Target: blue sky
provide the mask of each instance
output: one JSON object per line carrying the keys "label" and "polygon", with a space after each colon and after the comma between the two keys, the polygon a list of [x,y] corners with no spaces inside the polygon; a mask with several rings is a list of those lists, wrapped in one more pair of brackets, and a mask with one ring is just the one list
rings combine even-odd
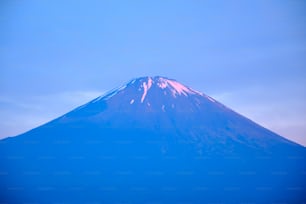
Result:
{"label": "blue sky", "polygon": [[122,0],[99,1],[13,0],[5,0],[0,3],[0,119],[0,138],[18,134],[42,124],[135,77],[161,75],[176,79],[215,98],[229,107],[285,137],[306,145],[306,51],[306,3],[302,0],[259,0],[255,1],[207,0],[158,0],[154,1]]}

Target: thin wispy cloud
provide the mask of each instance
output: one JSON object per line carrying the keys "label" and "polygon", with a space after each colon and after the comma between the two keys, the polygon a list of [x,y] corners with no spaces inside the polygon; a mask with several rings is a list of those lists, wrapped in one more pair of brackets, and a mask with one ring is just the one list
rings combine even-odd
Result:
{"label": "thin wispy cloud", "polygon": [[[300,100],[300,94],[303,94],[303,87],[295,88],[296,94],[287,94],[285,89],[282,91],[273,93],[274,88],[253,86],[254,87],[244,87],[231,91],[219,93],[213,95],[214,98],[229,106],[231,108],[254,121],[267,128],[289,139],[297,142],[306,146],[305,136],[306,138],[306,108],[303,101]],[[288,95],[294,95],[297,97],[288,97]],[[265,93],[264,89],[268,90]]]}
{"label": "thin wispy cloud", "polygon": [[[284,136],[291,138],[295,135],[302,139],[302,144],[306,144],[304,123],[305,109],[303,103],[306,99],[306,63],[305,59],[306,29],[305,1],[239,1],[234,4],[228,1],[158,1],[138,2],[122,1],[119,6],[117,1],[96,1],[91,3],[81,2],[77,4],[69,0],[64,2],[50,1],[11,1],[1,6],[0,18],[6,20],[0,22],[2,30],[0,41],[1,68],[0,72],[1,114],[0,121],[1,132],[17,132],[18,127],[32,126],[21,130],[33,128],[37,125],[59,116],[90,99],[96,97],[95,93],[87,95],[86,90],[94,90],[99,93],[113,88],[135,77],[160,75],[176,79],[209,95],[214,96],[226,105]],[[13,123],[20,124],[16,128]],[[24,117],[29,119],[18,120]]]}
{"label": "thin wispy cloud", "polygon": [[81,105],[103,94],[103,92],[95,91],[72,91],[70,92],[63,92],[50,94],[40,95],[36,95],[29,97],[26,96],[20,97],[20,95],[9,95],[0,97],[0,110],[1,120],[0,127],[1,131],[0,138],[17,135],[43,124],[64,114]]}

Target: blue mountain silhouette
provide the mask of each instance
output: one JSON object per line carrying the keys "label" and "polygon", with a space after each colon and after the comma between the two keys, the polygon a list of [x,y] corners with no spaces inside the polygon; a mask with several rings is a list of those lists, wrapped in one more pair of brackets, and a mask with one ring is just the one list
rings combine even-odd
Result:
{"label": "blue mountain silhouette", "polygon": [[0,201],[6,203],[159,203],[306,203],[306,148],[274,133],[228,108],[211,97],[190,88],[174,80],[158,76],[136,78],[123,85],[56,119],[23,134],[0,141]]}

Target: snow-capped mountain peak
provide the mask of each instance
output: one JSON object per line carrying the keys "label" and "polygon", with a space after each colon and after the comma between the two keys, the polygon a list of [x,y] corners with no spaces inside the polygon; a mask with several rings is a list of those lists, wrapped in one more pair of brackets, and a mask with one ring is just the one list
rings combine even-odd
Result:
{"label": "snow-capped mountain peak", "polygon": [[167,88],[171,90],[173,95],[180,95],[182,94],[186,96],[189,94],[193,94],[196,93],[189,88],[178,82],[177,81],[164,78],[160,77],[157,81],[157,86],[158,86],[163,89]]}
{"label": "snow-capped mountain peak", "polygon": [[[279,200],[288,203],[304,203],[295,198],[305,198],[306,163],[305,159],[306,149],[262,127],[207,96],[188,87],[175,80],[157,76],[137,78],[58,118],[19,136],[0,141],[0,172],[6,172],[0,175],[0,200],[7,195],[19,202],[24,194],[24,202],[49,203],[72,201],[70,203],[84,203],[96,200],[106,203],[128,202],[133,203],[146,203],[151,200],[158,203],[177,203],[183,200],[189,203],[210,203],[219,202],[220,194],[225,195],[224,201],[236,203],[241,199],[255,203],[270,203]],[[270,190],[258,191],[254,197],[254,190],[261,186],[268,186]],[[52,191],[36,192],[40,187],[49,186]],[[11,186],[23,186],[23,192],[10,189]],[[287,189],[291,188],[297,186],[299,191],[290,191],[290,196],[280,197],[289,194]],[[204,183],[206,189],[216,189],[207,193],[195,189],[202,189]],[[165,192],[165,186],[175,187],[176,191]],[[233,185],[241,191],[229,190]],[[206,197],[213,193],[216,197]],[[271,200],[265,200],[270,194]],[[30,201],[29,198],[38,198]]]}
{"label": "snow-capped mountain peak", "polygon": [[141,102],[143,102],[147,94],[147,93],[151,87],[153,83],[153,81],[151,77],[148,77],[148,78],[147,82],[143,82],[142,86],[143,90],[143,94],[141,98]]}
{"label": "snow-capped mountain peak", "polygon": [[133,88],[138,90],[140,95],[139,100],[140,103],[144,103],[145,100],[153,89],[158,89],[159,91],[163,91],[164,93],[169,92],[171,96],[175,98],[179,96],[183,96],[187,97],[190,95],[199,95],[208,99],[213,102],[215,102],[215,100],[198,91],[194,90],[183,84],[182,84],[175,80],[164,77],[158,76],[152,77],[148,76],[146,77],[142,77],[136,78],[121,86],[117,88],[112,90],[105,94],[95,99],[93,102],[96,102],[100,100],[105,100],[109,99],[122,91],[126,89]]}
{"label": "snow-capped mountain peak", "polygon": [[137,81],[141,81],[139,89],[143,91],[141,99],[141,103],[143,103],[151,88],[154,87],[160,89],[164,91],[170,91],[171,95],[175,98],[178,96],[184,96],[186,97],[190,95],[199,95],[208,99],[212,102],[215,102],[215,100],[208,96],[185,85],[173,79],[171,79],[164,77],[158,76],[154,76],[156,77],[144,77],[138,78],[132,81],[132,83],[133,83]]}

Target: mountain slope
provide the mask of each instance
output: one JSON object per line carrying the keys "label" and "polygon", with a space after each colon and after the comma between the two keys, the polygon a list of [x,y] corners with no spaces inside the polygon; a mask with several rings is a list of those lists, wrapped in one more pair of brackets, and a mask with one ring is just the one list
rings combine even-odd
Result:
{"label": "mountain slope", "polygon": [[303,202],[305,197],[305,148],[272,132],[231,110],[215,100],[176,81],[162,77],[143,77],[135,79],[116,89],[44,125],[16,137],[1,140],[1,165],[1,189],[3,200],[11,202],[35,202],[52,203],[56,202],[79,203],[189,203],[224,202],[228,203],[247,202],[265,203],[270,202]]}

